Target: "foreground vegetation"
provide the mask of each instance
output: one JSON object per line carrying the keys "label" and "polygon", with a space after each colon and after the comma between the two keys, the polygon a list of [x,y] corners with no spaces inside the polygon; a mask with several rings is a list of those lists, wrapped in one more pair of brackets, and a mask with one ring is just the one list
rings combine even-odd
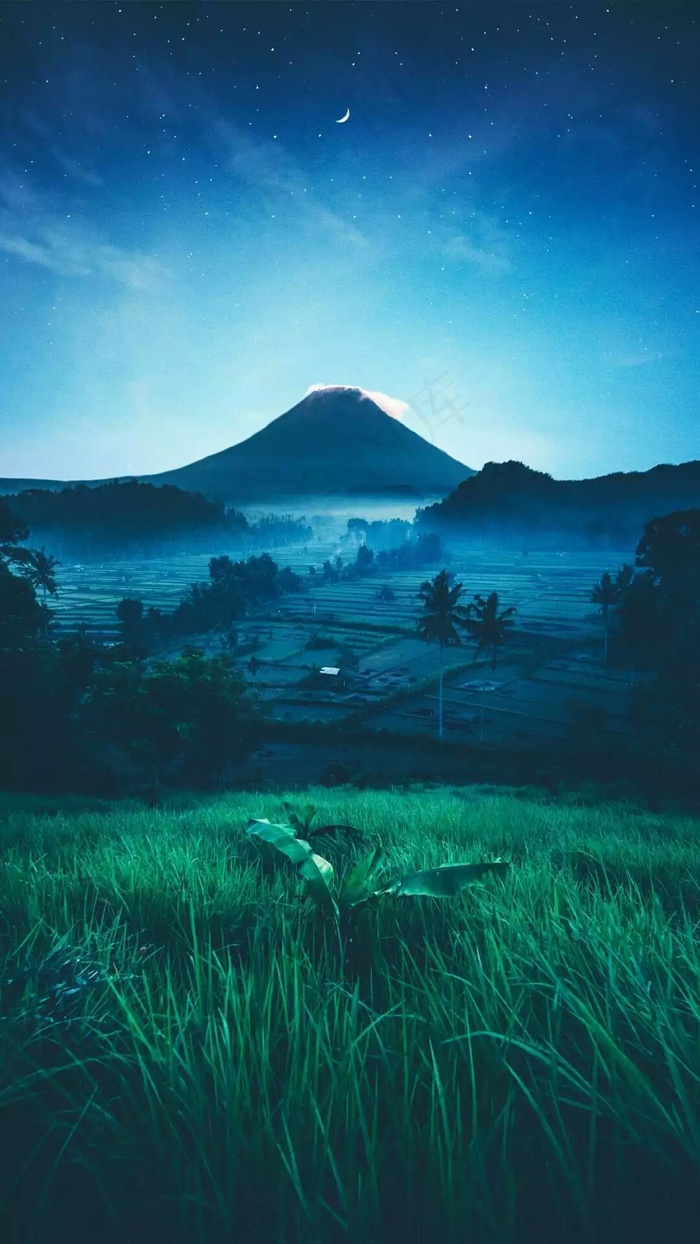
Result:
{"label": "foreground vegetation", "polygon": [[[393,874],[455,862],[506,860],[512,865],[449,899],[385,892],[343,924],[313,903],[293,866],[251,843],[249,818],[287,819],[279,797],[251,794],[181,801],[169,810],[85,801],[2,799],[0,841],[3,901],[0,919],[0,1142],[2,1146],[0,1233],[11,1241],[101,1240],[240,1241],[273,1244],[433,1240],[496,1242],[690,1239],[700,1204],[700,989],[698,820],[652,816],[625,805],[584,808],[539,797],[465,788],[399,792],[309,791],[319,824],[352,824],[357,834],[317,834],[313,848],[344,878],[369,845],[381,844]],[[299,807],[298,830],[313,820]]]}

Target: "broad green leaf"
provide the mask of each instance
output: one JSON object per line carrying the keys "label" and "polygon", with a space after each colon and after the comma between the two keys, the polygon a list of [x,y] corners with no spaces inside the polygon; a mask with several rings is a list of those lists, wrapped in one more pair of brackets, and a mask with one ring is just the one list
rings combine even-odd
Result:
{"label": "broad green leaf", "polygon": [[265,820],[258,820],[249,825],[246,830],[247,834],[258,838],[274,847],[286,856],[296,865],[301,864],[312,852],[308,843],[301,839],[297,838],[292,827],[273,823]]}
{"label": "broad green leaf", "polygon": [[[266,841],[270,841],[272,845],[276,845],[275,837],[283,834],[292,838],[296,837],[294,829],[291,825],[270,822],[268,819],[251,819],[247,824],[245,828],[246,835],[262,837]],[[273,838],[268,831],[275,831],[275,836]]]}
{"label": "broad green leaf", "polygon": [[438,898],[455,896],[468,885],[480,880],[490,872],[505,873],[510,866],[508,862],[494,861],[477,864],[462,863],[442,866],[436,869],[413,872],[393,879],[388,886],[378,892],[396,895],[420,895]]}
{"label": "broad green leaf", "polygon": [[272,823],[267,820],[252,820],[246,828],[246,833],[267,843],[285,855],[297,868],[306,881],[309,894],[319,905],[326,906],[331,905],[335,910],[335,903],[331,888],[333,870],[330,863],[313,852],[308,842],[295,836],[293,827]]}
{"label": "broad green leaf", "polygon": [[309,895],[320,908],[330,908],[337,916],[337,906],[332,892],[333,868],[329,862],[311,851],[309,855],[299,869],[300,874],[304,877]]}
{"label": "broad green leaf", "polygon": [[351,872],[346,882],[340,897],[340,907],[346,909],[354,906],[370,896],[369,886],[375,881],[377,873],[386,860],[386,853],[383,847],[378,845],[361,860]]}

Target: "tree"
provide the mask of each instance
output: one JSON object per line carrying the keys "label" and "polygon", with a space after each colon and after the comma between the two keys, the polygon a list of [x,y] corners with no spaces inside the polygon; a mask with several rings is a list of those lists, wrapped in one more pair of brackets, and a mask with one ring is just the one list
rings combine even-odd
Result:
{"label": "tree", "polygon": [[45,630],[49,615],[47,610],[37,601],[33,585],[25,578],[12,574],[4,562],[0,562],[0,652],[8,654],[34,647]]}
{"label": "tree", "polygon": [[647,667],[652,659],[655,647],[661,637],[658,592],[650,571],[636,575],[633,566],[625,564],[615,577],[615,585],[618,591],[618,598],[611,631],[613,654],[625,663],[631,663],[630,685],[634,687],[638,667]]}
{"label": "tree", "polygon": [[594,604],[598,605],[603,619],[604,633],[604,659],[607,663],[610,617],[610,610],[618,604],[620,599],[620,588],[617,582],[612,579],[610,572],[606,571],[592,590],[590,599]]}
{"label": "tree", "polygon": [[30,551],[17,547],[28,538],[29,532],[25,523],[12,510],[6,503],[0,500],[0,561],[23,563],[28,557]]}
{"label": "tree", "polygon": [[302,578],[288,566],[284,566],[279,572],[277,576],[277,585],[279,589],[283,594],[297,592],[305,590]]}
{"label": "tree", "polygon": [[347,521],[347,537],[352,538],[361,544],[365,543],[370,524],[367,520],[360,518],[352,518]]}
{"label": "tree", "polygon": [[61,565],[60,561],[52,555],[46,553],[44,546],[39,550],[29,550],[27,559],[22,568],[22,572],[35,589],[41,589],[43,594],[43,602],[45,606],[47,594],[53,596],[58,595],[58,588],[56,580],[56,567]]}
{"label": "tree", "polygon": [[235,571],[234,564],[228,555],[222,555],[220,556],[211,558],[209,562],[209,573],[211,582],[223,584],[227,583],[234,577]]}
{"label": "tree", "polygon": [[465,622],[468,611],[459,603],[463,590],[461,583],[449,588],[447,572],[443,568],[432,581],[425,581],[420,588],[419,597],[423,604],[423,616],[418,619],[417,626],[421,637],[425,642],[438,644],[440,655],[439,679],[438,720],[438,736],[441,741],[443,737],[443,696],[444,674],[444,649],[449,646],[459,646],[461,641],[457,628]]}
{"label": "tree", "polygon": [[697,600],[700,595],[700,509],[674,512],[652,520],[645,525],[643,535],[636,549],[636,566],[650,569],[666,598],[677,595]]}
{"label": "tree", "polygon": [[136,662],[118,662],[96,672],[81,711],[85,727],[96,749],[114,748],[139,768],[155,788],[164,777],[206,786],[215,781],[221,785],[230,765],[253,747],[254,728],[260,714],[230,656],[222,654],[209,659],[195,649],[187,649],[177,660],[158,662],[148,669]]}
{"label": "tree", "polygon": [[353,672],[357,672],[360,663],[359,656],[350,645],[344,645],[339,650],[336,657],[336,664],[343,670]]}
{"label": "tree", "polygon": [[483,650],[491,653],[491,673],[495,672],[497,660],[498,648],[502,646],[508,634],[514,626],[512,615],[517,612],[516,607],[512,606],[499,612],[498,608],[499,604],[497,592],[492,592],[486,599],[477,594],[468,608],[469,614],[465,624],[471,635],[478,642],[473,659],[474,663]]}
{"label": "tree", "polygon": [[[492,592],[486,599],[477,594],[468,607],[469,615],[465,624],[471,635],[477,642],[473,660],[473,664],[483,650],[491,653],[491,672],[495,673],[498,648],[504,643],[507,633],[515,626],[511,616],[516,612],[516,607],[510,607],[498,613],[498,593]],[[484,713],[485,707],[484,696],[485,688],[482,680],[480,703],[480,740],[483,740],[484,728]]]}
{"label": "tree", "polygon": [[142,599],[125,597],[117,604],[116,613],[120,626],[120,633],[122,641],[128,651],[129,656],[145,656],[147,651],[144,646],[144,612]]}
{"label": "tree", "polygon": [[374,562],[374,551],[365,544],[362,544],[358,547],[355,564],[360,575],[365,575],[371,572]]}
{"label": "tree", "polygon": [[76,703],[89,684],[100,655],[100,651],[88,634],[84,624],[78,628],[76,633],[58,640],[57,649],[58,668],[66,686],[75,698]]}

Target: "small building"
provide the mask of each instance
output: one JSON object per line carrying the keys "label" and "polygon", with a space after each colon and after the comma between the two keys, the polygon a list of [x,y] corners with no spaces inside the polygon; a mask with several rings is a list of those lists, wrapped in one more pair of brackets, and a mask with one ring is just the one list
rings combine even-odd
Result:
{"label": "small building", "polygon": [[319,672],[323,683],[327,683],[330,689],[341,691],[345,691],[350,684],[354,681],[352,674],[340,667],[333,667],[325,666],[320,668]]}

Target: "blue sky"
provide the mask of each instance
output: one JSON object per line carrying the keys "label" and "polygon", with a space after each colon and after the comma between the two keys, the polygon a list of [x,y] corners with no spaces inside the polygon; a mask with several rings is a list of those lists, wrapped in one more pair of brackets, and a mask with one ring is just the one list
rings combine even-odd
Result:
{"label": "blue sky", "polygon": [[433,3],[151,4],[0,4],[0,282],[0,475],[72,479],[155,472],[182,465],[242,440],[297,402],[315,384],[351,384],[389,396],[391,410],[417,432],[472,467],[513,457],[560,477],[573,478],[698,458],[700,200],[697,193],[699,32],[693,4],[521,3],[444,5]]}

